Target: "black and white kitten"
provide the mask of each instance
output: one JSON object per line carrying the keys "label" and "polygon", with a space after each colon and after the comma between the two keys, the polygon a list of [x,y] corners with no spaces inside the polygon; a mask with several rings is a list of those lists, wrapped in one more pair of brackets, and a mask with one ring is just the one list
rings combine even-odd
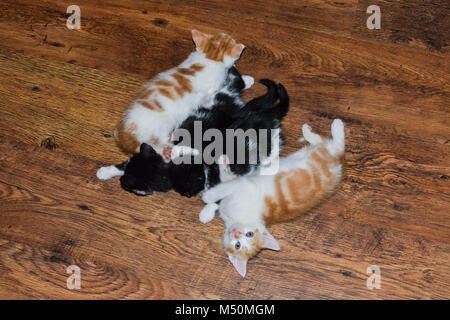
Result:
{"label": "black and white kitten", "polygon": [[[280,128],[280,122],[287,112],[289,100],[283,85],[276,86],[271,80],[261,80],[262,83],[268,87],[268,92],[263,96],[252,100],[243,107],[243,103],[240,97],[241,92],[248,87],[238,71],[233,67],[229,71],[225,85],[216,95],[214,99],[214,106],[209,110],[200,108],[196,113],[185,120],[179,127],[187,130],[194,136],[194,121],[202,121],[202,133],[208,129],[213,128],[221,130],[225,136],[225,129],[274,129]],[[101,168],[97,174],[100,179],[105,179],[100,173],[103,168],[114,176],[121,175],[121,185],[125,189],[140,195],[166,192],[172,189],[185,196],[191,197],[206,189],[215,185],[220,182],[220,173],[217,164],[208,165],[204,163],[196,164],[192,160],[191,164],[176,164],[172,162],[166,163],[160,155],[151,146],[143,143],[139,153],[133,156],[130,160],[119,165]],[[230,164],[232,174],[241,175],[247,174],[255,169],[260,163],[260,158],[256,164]],[[280,138],[280,145],[272,146],[269,133],[269,152],[278,154],[281,148],[282,141]],[[246,151],[250,151],[251,146],[258,146],[258,141],[247,141]],[[274,108],[274,104],[279,97],[281,102]],[[211,142],[203,142],[203,148]]]}
{"label": "black and white kitten", "polygon": [[[278,156],[283,144],[282,138],[274,139],[275,129],[281,129],[281,121],[288,111],[289,99],[283,85],[277,85],[269,80],[264,79],[259,82],[263,84],[269,89],[266,94],[249,102],[242,108],[238,108],[229,102],[216,105],[201,118],[189,117],[181,127],[193,132],[193,121],[202,121],[202,127],[203,133],[210,128],[220,129],[225,141],[226,135],[226,129],[241,129],[245,132],[249,129],[254,129],[257,133],[261,129],[266,129],[268,133],[265,143],[267,147],[267,155],[271,158]],[[235,139],[233,156],[228,155],[232,160],[229,166],[231,172],[224,175],[217,163],[209,164],[171,164],[170,169],[172,189],[184,196],[190,197],[217,184],[225,179],[229,179],[233,176],[240,176],[250,174],[256,170],[265,159],[259,157],[259,149],[262,145],[258,135],[255,141],[250,139],[245,141],[245,163],[239,163],[237,157],[239,141]],[[256,156],[255,162],[250,162],[250,153]],[[212,142],[208,141],[203,143],[203,149]],[[194,163],[194,156],[191,156],[191,163]],[[273,105],[280,98],[278,105]],[[221,154],[226,154],[223,149]],[[219,153],[216,158],[221,158]],[[223,103],[227,99],[221,99]]]}

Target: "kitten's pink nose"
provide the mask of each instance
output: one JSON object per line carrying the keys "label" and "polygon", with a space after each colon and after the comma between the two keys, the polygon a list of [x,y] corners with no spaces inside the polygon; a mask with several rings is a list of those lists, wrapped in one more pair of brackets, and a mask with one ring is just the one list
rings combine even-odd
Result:
{"label": "kitten's pink nose", "polygon": [[239,238],[240,237],[242,233],[238,230],[235,228],[234,228],[231,230],[235,238]]}

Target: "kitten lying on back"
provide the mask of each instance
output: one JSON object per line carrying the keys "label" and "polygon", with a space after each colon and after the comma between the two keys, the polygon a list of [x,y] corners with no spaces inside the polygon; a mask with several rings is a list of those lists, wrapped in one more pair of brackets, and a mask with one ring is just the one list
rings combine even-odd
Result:
{"label": "kitten lying on back", "polygon": [[317,134],[313,133],[308,125],[303,125],[303,138],[311,144],[280,160],[279,172],[275,176],[257,175],[242,177],[219,185],[203,193],[203,201],[207,204],[200,213],[200,221],[206,223],[212,220],[217,210],[225,224],[225,229],[223,241],[225,251],[236,270],[244,277],[246,273],[246,266],[248,259],[252,258],[262,249],[266,248],[274,250],[280,250],[278,243],[266,229],[266,225],[294,218],[308,211],[336,189],[341,179],[345,140],[344,126],[341,120],[335,119],[331,125],[332,139],[325,139]]}
{"label": "kitten lying on back", "polygon": [[188,58],[177,67],[161,73],[147,83],[141,90],[129,109],[125,111],[114,133],[117,144],[126,153],[133,154],[138,153],[141,143],[150,144],[156,151],[167,159],[179,156],[181,154],[196,154],[195,150],[181,146],[174,148],[169,141],[169,134],[178,126],[195,110],[201,106],[207,108],[212,106],[212,98],[222,85],[226,76],[226,72],[240,56],[244,48],[243,44],[236,44],[235,40],[225,34],[208,35],[192,29],[192,35],[196,48],[196,52],[191,53]]}

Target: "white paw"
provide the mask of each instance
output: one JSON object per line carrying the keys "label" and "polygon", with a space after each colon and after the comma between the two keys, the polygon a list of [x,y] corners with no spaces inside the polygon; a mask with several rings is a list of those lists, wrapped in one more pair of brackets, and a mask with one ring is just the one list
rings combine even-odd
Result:
{"label": "white paw", "polygon": [[96,174],[97,178],[101,180],[107,180],[117,176],[121,176],[125,173],[123,171],[114,166],[107,166],[99,168]]}
{"label": "white paw", "polygon": [[220,206],[215,203],[210,203],[203,208],[199,215],[199,218],[200,222],[205,223],[205,224],[213,220],[216,212],[219,207]]}
{"label": "white paw", "polygon": [[248,89],[254,85],[254,81],[255,82],[253,77],[251,76],[246,75],[242,76],[242,78],[245,84],[245,86],[244,90]]}
{"label": "white paw", "polygon": [[307,136],[308,135],[312,132],[312,128],[307,124],[305,124],[307,123],[303,124],[302,129],[303,136]]}
{"label": "white paw", "polygon": [[199,154],[199,150],[186,146],[174,146],[172,149],[172,158],[174,158],[186,155],[193,155],[195,156]]}
{"label": "white paw", "polygon": [[344,123],[340,119],[336,119],[332,122],[331,129],[331,130],[333,138],[339,139],[343,139],[345,135],[344,127]]}
{"label": "white paw", "polygon": [[261,160],[261,166],[266,166],[270,165],[273,159],[271,157],[267,157]]}
{"label": "white paw", "polygon": [[208,204],[213,203],[215,202],[213,197],[214,195],[214,193],[209,190],[205,192],[204,192],[202,196],[202,198],[203,202]]}
{"label": "white paw", "polygon": [[225,154],[221,154],[223,155],[220,155],[217,161],[217,164],[224,165],[228,165],[229,163],[229,159],[227,155]]}

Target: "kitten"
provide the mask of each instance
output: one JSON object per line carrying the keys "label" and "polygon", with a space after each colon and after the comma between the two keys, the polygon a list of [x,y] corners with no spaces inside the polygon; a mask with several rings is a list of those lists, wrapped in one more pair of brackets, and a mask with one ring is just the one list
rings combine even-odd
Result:
{"label": "kitten", "polygon": [[[207,223],[213,219],[217,210],[225,224],[225,229],[223,241],[225,251],[236,270],[244,277],[246,273],[246,266],[248,259],[252,258],[262,249],[266,248],[274,250],[280,250],[278,243],[266,229],[266,225],[294,218],[306,212],[318,204],[335,190],[341,179],[345,142],[344,124],[341,120],[335,119],[331,126],[332,139],[326,139],[317,134],[312,132],[310,127],[305,123],[302,128],[304,138],[310,145],[304,147],[292,154],[280,160],[279,172],[273,176],[256,174],[252,176],[239,178],[216,186],[203,194],[203,201],[207,204],[200,213],[200,222]],[[220,204],[215,203],[220,200]]]}
{"label": "kitten", "polygon": [[[257,167],[259,163],[253,164],[236,164],[236,169],[227,175],[219,171],[217,164],[207,164],[203,162],[196,165],[191,158],[191,164],[176,164],[172,162],[164,164],[161,157],[149,145],[143,144],[140,153],[132,157],[129,162],[125,165],[124,174],[121,178],[121,184],[124,189],[142,195],[165,192],[173,189],[182,195],[190,197],[222,181],[234,178],[234,174],[245,174],[250,172],[253,167]],[[227,128],[232,127],[237,120],[243,127],[252,125],[256,129],[263,128],[267,129],[280,128],[280,121],[287,112],[289,99],[282,85],[277,86],[269,80],[261,81],[270,88],[265,95],[249,102],[245,107],[241,108],[239,100],[230,95],[230,87],[240,88],[241,91],[243,86],[236,86],[236,82],[239,83],[237,70],[235,70],[231,82],[216,98],[216,105],[209,111],[200,111],[186,120],[181,127],[188,130],[193,137],[193,124],[195,120],[201,120],[203,125],[202,132],[210,128],[220,128],[223,132]],[[272,107],[278,97],[278,90],[280,90],[280,102],[278,106]],[[272,153],[279,152],[280,146],[273,147]],[[258,141],[252,144],[258,146]],[[247,121],[242,123],[243,118]]]}
{"label": "kitten", "polygon": [[117,144],[125,153],[132,154],[138,153],[141,143],[146,143],[152,145],[156,151],[167,159],[176,157],[183,153],[194,154],[198,151],[182,146],[173,148],[169,141],[169,134],[177,127],[195,110],[202,106],[206,108],[212,107],[212,98],[222,85],[226,76],[226,72],[240,56],[245,46],[241,44],[236,44],[235,40],[225,34],[208,35],[192,29],[192,35],[196,48],[196,52],[191,53],[188,58],[177,67],[161,73],[147,83],[140,91],[129,109],[125,111],[114,133]]}

